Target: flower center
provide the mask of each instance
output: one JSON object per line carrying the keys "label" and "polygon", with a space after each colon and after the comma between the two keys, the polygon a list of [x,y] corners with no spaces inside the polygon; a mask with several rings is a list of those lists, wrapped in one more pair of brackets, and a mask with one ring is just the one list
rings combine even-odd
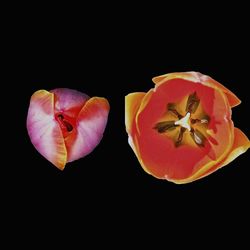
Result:
{"label": "flower center", "polygon": [[70,121],[70,118],[64,117],[66,116],[61,113],[57,114],[56,113],[55,117],[57,121],[58,122],[63,134],[64,138],[66,138],[70,132],[74,129],[74,126],[71,124],[74,122]]}
{"label": "flower center", "polygon": [[[173,103],[168,103],[167,108],[167,114],[171,114],[172,120],[166,119],[155,124],[154,129],[156,129],[158,133],[163,134],[161,133],[166,133],[172,138],[174,142],[176,147],[189,142],[190,140],[187,138],[191,138],[194,143],[198,146],[203,147],[205,143],[207,135],[206,134],[206,130],[210,120],[208,115],[206,115],[200,106],[200,100],[195,92],[188,96],[186,103],[185,110],[185,115],[182,115],[183,111],[178,113],[178,105]],[[184,136],[186,132],[190,136]],[[197,112],[198,108],[200,110]]]}
{"label": "flower center", "polygon": [[189,112],[185,115],[186,116],[182,118],[174,123],[175,125],[179,125],[184,128],[188,129],[189,132],[191,130],[190,123],[190,114]]}

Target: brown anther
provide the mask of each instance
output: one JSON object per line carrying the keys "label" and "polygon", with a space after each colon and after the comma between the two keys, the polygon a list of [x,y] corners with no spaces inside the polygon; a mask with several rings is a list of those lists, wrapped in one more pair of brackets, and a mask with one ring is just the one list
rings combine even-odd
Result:
{"label": "brown anther", "polygon": [[162,121],[164,122],[160,122],[156,124],[153,128],[157,130],[159,134],[160,133],[164,133],[164,132],[172,130],[176,128],[177,126],[176,124],[175,126],[175,121]]}
{"label": "brown anther", "polygon": [[200,131],[196,129],[197,130],[192,129],[190,132],[190,134],[192,138],[197,145],[201,147],[204,147],[205,145],[206,138]]}
{"label": "brown anther", "polygon": [[65,119],[63,115],[62,114],[58,114],[57,117],[59,120],[61,125],[66,128],[67,132],[71,132],[73,130],[73,126],[66,120]]}
{"label": "brown anther", "polygon": [[63,118],[65,117],[61,114],[60,113],[57,117],[61,120],[65,119]]}
{"label": "brown anther", "polygon": [[183,135],[186,130],[186,128],[181,127],[177,140],[175,144],[176,147],[180,146],[181,143],[183,138]]}
{"label": "brown anther", "polygon": [[73,126],[68,122],[64,120],[63,122],[68,132],[71,132],[73,130]]}
{"label": "brown anther", "polygon": [[169,111],[176,115],[179,119],[183,118],[183,116],[176,110],[175,106],[176,105],[172,103],[168,103],[167,107],[168,111]]}
{"label": "brown anther", "polygon": [[196,92],[195,92],[191,94],[190,94],[187,101],[186,107],[186,111],[192,113],[194,113],[197,109],[199,105],[200,101],[200,100],[197,96]]}
{"label": "brown anther", "polygon": [[200,123],[201,121],[202,120],[196,119],[192,119],[191,117],[191,124]]}

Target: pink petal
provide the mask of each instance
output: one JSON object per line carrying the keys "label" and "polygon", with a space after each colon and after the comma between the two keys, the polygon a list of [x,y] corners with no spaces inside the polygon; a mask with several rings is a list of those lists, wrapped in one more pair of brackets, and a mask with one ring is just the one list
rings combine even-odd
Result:
{"label": "pink petal", "polygon": [[45,90],[39,90],[32,95],[28,112],[27,121],[27,129],[32,143],[39,153],[61,170],[64,169],[67,159],[67,153],[65,145],[63,136],[60,128],[54,117],[54,94],[51,93]]}
{"label": "pink petal", "polygon": [[68,152],[68,160],[69,162],[83,157],[90,153],[99,143],[101,141],[107,122],[109,110],[109,102],[104,98],[94,97],[89,99],[84,106],[80,112],[76,122],[76,133],[70,137],[66,138],[65,141]]}
{"label": "pink petal", "polygon": [[71,117],[76,117],[76,116],[79,112],[85,103],[89,98],[89,96],[76,90],[74,90],[66,88],[58,88],[56,89],[50,91],[50,92],[55,94],[55,112],[62,112],[67,115]]}

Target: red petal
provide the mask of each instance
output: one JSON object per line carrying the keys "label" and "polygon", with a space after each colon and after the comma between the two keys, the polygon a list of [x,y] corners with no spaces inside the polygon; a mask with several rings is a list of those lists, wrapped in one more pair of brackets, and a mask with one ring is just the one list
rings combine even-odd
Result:
{"label": "red petal", "polygon": [[246,135],[239,129],[238,128],[234,128],[234,142],[232,147],[230,151],[224,159],[220,162],[214,165],[213,167],[206,171],[203,170],[197,173],[197,177],[198,179],[206,176],[212,173],[222,167],[230,163],[231,162],[240,155],[247,151],[250,147],[250,142]]}
{"label": "red petal", "polygon": [[204,75],[198,72],[177,72],[175,73],[171,73],[155,77],[152,79],[155,84],[160,85],[160,84],[168,82],[170,80],[179,78],[203,84],[204,85],[215,89],[224,92],[228,99],[230,106],[233,107],[239,105],[241,102],[239,98],[232,92],[224,86],[215,80],[210,77],[206,75]]}

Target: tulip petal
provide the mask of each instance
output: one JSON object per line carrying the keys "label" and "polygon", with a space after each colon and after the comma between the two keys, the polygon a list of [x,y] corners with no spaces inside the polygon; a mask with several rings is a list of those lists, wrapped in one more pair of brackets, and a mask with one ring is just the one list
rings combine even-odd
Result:
{"label": "tulip petal", "polygon": [[195,180],[206,176],[212,173],[226,165],[227,165],[231,162],[236,158],[245,152],[250,148],[250,142],[246,135],[239,129],[238,128],[234,128],[234,142],[230,152],[227,155],[222,161],[216,164],[208,170],[206,171],[201,171],[197,172],[196,177],[195,175]]}
{"label": "tulip petal", "polygon": [[238,128],[234,128],[234,143],[232,147],[231,151],[222,163],[221,167],[226,165],[233,161],[236,158],[240,155],[247,151],[250,147],[250,142],[246,135],[239,129]]}
{"label": "tulip petal", "polygon": [[62,133],[59,126],[56,121],[54,117],[54,94],[49,92],[45,90],[39,90],[32,95],[29,108],[27,120],[27,129],[32,143],[39,153],[52,163],[59,169],[63,170],[65,166],[67,158],[67,153]]}
{"label": "tulip petal", "polygon": [[176,78],[180,78],[194,82],[198,82],[206,86],[219,90],[223,91],[227,97],[230,105],[232,107],[239,105],[241,102],[239,98],[233,93],[228,89],[218,82],[212,78],[206,75],[204,75],[198,72],[179,72],[181,73],[175,72],[177,73],[171,73],[159,76],[153,78],[152,81],[157,85],[164,83],[168,81]]}
{"label": "tulip petal", "polygon": [[206,75],[202,75],[201,73],[195,73],[199,75],[200,82],[206,86],[212,87],[213,88],[218,89],[224,92],[228,99],[229,103],[231,107],[234,107],[240,104],[241,102],[241,100],[232,92],[224,86],[212,78]]}
{"label": "tulip petal", "polygon": [[145,95],[147,94],[143,92],[137,92],[129,94],[125,98],[125,120],[126,130],[128,134],[128,142],[130,146],[134,152],[140,162],[140,163],[144,170],[145,171],[149,173],[147,169],[142,161],[140,154],[138,150],[137,129],[135,121],[137,116],[138,110],[143,110],[143,107],[145,107],[149,100],[152,93],[148,94],[150,95]]}
{"label": "tulip petal", "polygon": [[109,110],[109,103],[105,98],[93,97],[87,101],[79,113],[76,122],[76,128],[72,134],[65,139],[65,141],[68,153],[68,162],[74,161],[87,155],[98,145],[102,138],[107,122]]}
{"label": "tulip petal", "polygon": [[174,73],[170,73],[158,76],[152,78],[152,80],[156,85],[160,84],[165,83],[170,80],[178,78],[180,78],[194,82],[198,81],[197,80],[197,76],[194,74],[192,74],[196,72],[176,72]]}
{"label": "tulip petal", "polygon": [[76,117],[82,108],[83,106],[89,98],[89,96],[83,93],[76,90],[65,88],[59,88],[55,89],[50,91],[50,92],[55,94],[55,112],[62,112],[66,115],[70,117]]}
{"label": "tulip petal", "polygon": [[125,99],[125,121],[126,129],[129,134],[131,133],[132,125],[136,116],[136,114],[141,104],[141,102],[146,93],[142,92],[135,92],[137,93],[132,93],[126,96]]}
{"label": "tulip petal", "polygon": [[142,100],[141,104],[138,110],[135,118],[136,128],[138,133],[140,133],[140,129],[138,125],[138,119],[142,111],[146,108],[148,104],[151,99],[152,95],[153,95],[154,91],[153,89],[150,89],[145,95]]}

